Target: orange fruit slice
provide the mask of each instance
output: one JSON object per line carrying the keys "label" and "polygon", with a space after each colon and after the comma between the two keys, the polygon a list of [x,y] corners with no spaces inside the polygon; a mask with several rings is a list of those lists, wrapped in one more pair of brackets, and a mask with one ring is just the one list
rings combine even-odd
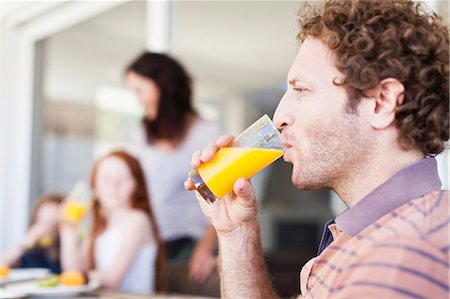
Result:
{"label": "orange fruit slice", "polygon": [[63,272],[60,276],[60,281],[63,285],[68,286],[77,286],[85,284],[86,282],[84,275],[80,272],[74,271],[65,271],[67,272]]}
{"label": "orange fruit slice", "polygon": [[5,266],[0,266],[0,279],[3,279],[7,277],[9,273],[9,268]]}

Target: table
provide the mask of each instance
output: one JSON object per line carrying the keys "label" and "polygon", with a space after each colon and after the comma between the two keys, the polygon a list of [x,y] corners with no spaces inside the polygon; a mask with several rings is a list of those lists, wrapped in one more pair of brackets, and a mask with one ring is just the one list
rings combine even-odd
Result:
{"label": "table", "polygon": [[146,299],[144,298],[153,299],[214,299],[214,297],[206,297],[194,295],[177,294],[169,293],[158,293],[150,295],[146,295],[134,294],[118,292],[103,290],[97,290],[92,294],[82,295],[70,298],[71,299]]}
{"label": "table", "polygon": [[[195,295],[178,294],[183,292],[188,293],[196,293],[195,287],[193,290],[174,288],[169,289],[180,293],[159,293],[148,295],[125,293],[103,289],[99,289],[87,294],[64,297],[57,297],[53,292],[52,299],[132,299],[145,299],[143,298],[155,299],[214,299],[214,297]],[[48,276],[48,270],[35,268],[37,269],[12,269],[10,272],[10,276],[5,280],[0,280],[0,297],[2,297],[4,292],[15,293],[21,295],[28,292],[24,290],[30,287],[35,288],[35,280]],[[210,277],[210,279],[217,279],[217,283],[218,285],[218,273],[216,277]],[[186,281],[188,277],[182,277]],[[30,299],[35,297],[26,297]],[[216,296],[214,292],[212,296]]]}
{"label": "table", "polygon": [[[217,299],[213,297],[209,297],[194,295],[182,294],[168,293],[142,294],[136,294],[126,293],[100,289],[87,294],[83,294],[72,296],[56,296],[52,295],[52,299]],[[4,292],[9,292],[0,288],[0,298],[5,298],[2,296]],[[37,297],[29,296],[28,298],[44,298],[42,297]],[[16,294],[17,291],[13,293]]]}

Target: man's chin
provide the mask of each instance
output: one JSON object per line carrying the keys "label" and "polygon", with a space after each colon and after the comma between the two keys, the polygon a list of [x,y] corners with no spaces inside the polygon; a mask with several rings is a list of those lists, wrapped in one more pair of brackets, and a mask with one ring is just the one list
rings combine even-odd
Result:
{"label": "man's chin", "polygon": [[297,175],[293,173],[291,178],[292,182],[296,188],[303,190],[312,191],[317,191],[321,190],[326,189],[326,187],[313,180],[308,180],[301,176],[297,174]]}
{"label": "man's chin", "polygon": [[305,183],[305,181],[301,179],[301,177],[293,172],[291,178],[291,180],[294,186],[299,189],[306,190],[308,189],[304,189],[308,186]]}

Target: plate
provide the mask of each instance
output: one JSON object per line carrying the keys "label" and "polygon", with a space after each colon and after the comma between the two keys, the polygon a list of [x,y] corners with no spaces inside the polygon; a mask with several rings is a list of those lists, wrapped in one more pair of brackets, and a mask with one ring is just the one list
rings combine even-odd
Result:
{"label": "plate", "polygon": [[13,292],[0,288],[0,299],[13,299],[22,298],[26,298],[27,295],[23,293],[17,292]]}
{"label": "plate", "polygon": [[32,280],[45,278],[46,277],[50,274],[49,270],[45,268],[22,268],[18,269],[12,269],[10,270],[7,278],[1,279],[0,280],[0,285],[4,285],[4,284],[22,281]]}
{"label": "plate", "polygon": [[60,285],[53,287],[38,287],[35,282],[17,283],[6,286],[5,289],[12,292],[21,292],[26,294],[30,296],[41,297],[58,297],[73,296],[93,291],[100,287],[100,283],[97,281],[90,281],[88,284],[80,286],[66,286]]}

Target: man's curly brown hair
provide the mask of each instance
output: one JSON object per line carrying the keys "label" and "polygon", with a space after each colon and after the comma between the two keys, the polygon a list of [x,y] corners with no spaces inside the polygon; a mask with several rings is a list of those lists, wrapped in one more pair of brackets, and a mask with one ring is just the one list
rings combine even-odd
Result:
{"label": "man's curly brown hair", "polygon": [[419,149],[426,155],[432,156],[442,152],[449,137],[449,30],[435,13],[426,13],[420,3],[404,0],[359,0],[354,1],[340,0],[328,0],[322,10],[315,9],[311,6],[306,11],[302,9],[299,16],[300,32],[298,37],[301,42],[308,37],[319,38],[328,46],[335,55],[336,68],[344,75],[343,81],[334,83],[345,87],[349,95],[348,112],[355,112],[361,97],[366,96],[385,78],[394,78],[400,81],[405,87],[404,99],[397,109],[395,116],[395,124],[399,131],[399,144],[404,149]]}

